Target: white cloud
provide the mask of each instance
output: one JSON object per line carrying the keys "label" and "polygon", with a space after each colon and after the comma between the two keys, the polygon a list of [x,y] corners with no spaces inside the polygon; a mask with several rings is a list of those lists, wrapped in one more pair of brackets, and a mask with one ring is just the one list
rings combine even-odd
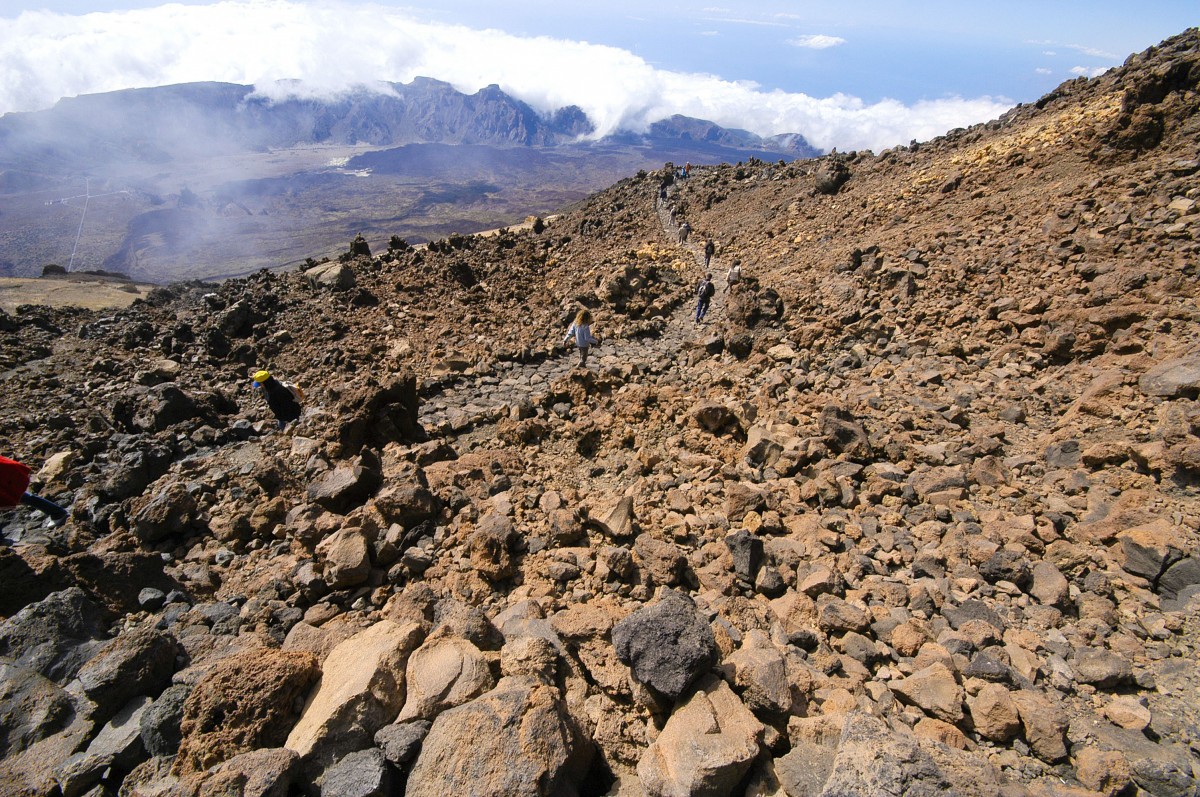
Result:
{"label": "white cloud", "polygon": [[289,0],[226,0],[208,5],[170,5],[138,10],[73,16],[28,11],[13,19],[0,19],[0,112],[46,108],[63,96],[204,80],[256,85],[265,94],[279,93],[277,81],[298,80],[305,95],[319,96],[384,81],[407,82],[418,76],[435,77],[469,93],[493,83],[541,111],[578,104],[603,134],[618,129],[639,130],[675,112],[766,135],[799,132],[818,148],[879,149],[939,135],[950,129],[996,118],[1013,104],[1005,98],[949,98],[906,105],[891,99],[869,104],[841,93],[825,98],[763,89],[754,83],[658,69],[633,53],[613,47],[541,37],[518,37],[503,32],[421,22],[402,11],[377,5]]}
{"label": "white cloud", "polygon": [[1091,78],[1097,77],[1108,71],[1109,67],[1096,67],[1092,68],[1080,66],[1074,66],[1069,71],[1070,73],[1079,76],[1085,76]]}
{"label": "white cloud", "polygon": [[847,43],[845,38],[820,34],[809,34],[797,37],[788,41],[788,43],[796,47],[812,49],[825,49]]}
{"label": "white cloud", "polygon": [[1048,75],[1052,74],[1052,70],[1048,68],[1039,67],[1034,70],[1036,74],[1044,75]]}
{"label": "white cloud", "polygon": [[[1077,44],[1065,44],[1056,41],[1042,40],[1027,40],[1028,44],[1043,46],[1059,47],[1091,57],[1111,61],[1121,61],[1121,56],[1105,50],[1090,46]],[[1042,55],[1053,57],[1059,54],[1054,50],[1044,50]]]}
{"label": "white cloud", "polygon": [[1062,45],[1066,48],[1088,56],[1098,58],[1110,60],[1119,60],[1120,56],[1113,53],[1089,46],[1073,44]]}

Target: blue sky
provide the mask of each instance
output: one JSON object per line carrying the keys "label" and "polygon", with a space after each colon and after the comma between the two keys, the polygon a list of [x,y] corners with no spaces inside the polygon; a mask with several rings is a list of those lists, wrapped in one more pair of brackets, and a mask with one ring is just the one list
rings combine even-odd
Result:
{"label": "blue sky", "polygon": [[369,4],[350,0],[230,0],[165,4],[135,0],[0,0],[0,112],[34,110],[75,94],[206,79],[253,83],[266,95],[280,92],[274,81],[298,77],[313,95],[380,80],[406,81],[419,74],[441,78],[468,92],[493,82],[543,111],[574,102],[584,108],[602,130],[638,128],[671,113],[682,113],[765,134],[801,132],[819,147],[880,149],[993,118],[1015,103],[1034,100],[1066,79],[1097,74],[1137,52],[1200,22],[1200,4],[1193,0],[1149,0],[1144,3],[1062,0],[1002,2],[792,2],[686,3],[675,0],[606,2],[451,0]]}

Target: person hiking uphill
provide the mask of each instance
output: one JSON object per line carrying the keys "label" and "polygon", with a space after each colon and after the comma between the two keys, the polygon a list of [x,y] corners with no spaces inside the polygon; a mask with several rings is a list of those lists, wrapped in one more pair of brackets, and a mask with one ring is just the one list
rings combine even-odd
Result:
{"label": "person hiking uphill", "polygon": [[715,293],[715,287],[712,282],[712,276],[709,272],[699,284],[697,290],[697,305],[695,315],[695,321],[698,323],[703,320],[708,310],[712,298]]}
{"label": "person hiking uphill", "polygon": [[593,319],[589,310],[581,309],[568,329],[564,338],[564,344],[568,345],[573,341],[579,352],[579,367],[586,367],[587,358],[590,346],[600,344],[600,340],[592,335],[590,327]]}
{"label": "person hiking uphill", "polygon": [[741,280],[742,272],[740,259],[734,259],[728,271],[726,278],[726,283],[725,292],[731,291],[732,286]]}
{"label": "person hiking uphill", "polygon": [[286,425],[299,419],[302,411],[300,402],[304,395],[297,387],[283,383],[275,378],[267,370],[260,370],[253,375],[253,387],[262,389],[269,407],[276,417],[279,429],[284,429]]}
{"label": "person hiking uphill", "polygon": [[706,241],[704,247],[705,269],[709,268],[711,259],[715,253],[715,245],[710,236]]}
{"label": "person hiking uphill", "polygon": [[41,511],[57,523],[63,523],[69,515],[68,510],[42,497],[27,492],[31,477],[31,469],[24,464],[0,455],[0,507],[9,508],[22,504]]}

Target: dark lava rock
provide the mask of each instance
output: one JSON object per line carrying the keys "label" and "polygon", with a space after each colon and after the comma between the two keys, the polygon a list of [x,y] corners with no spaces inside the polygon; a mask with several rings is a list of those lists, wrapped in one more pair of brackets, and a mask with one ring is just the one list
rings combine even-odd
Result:
{"label": "dark lava rock", "polygon": [[700,613],[691,598],[679,592],[667,590],[659,601],[636,611],[614,626],[611,637],[619,659],[632,668],[634,678],[673,700],[677,699],[703,674],[713,667],[717,651],[715,638],[708,622]]}

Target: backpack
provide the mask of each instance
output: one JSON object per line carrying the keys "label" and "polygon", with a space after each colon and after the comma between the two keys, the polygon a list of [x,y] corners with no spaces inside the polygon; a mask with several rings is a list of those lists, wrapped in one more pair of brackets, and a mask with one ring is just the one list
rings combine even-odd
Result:
{"label": "backpack", "polygon": [[715,287],[711,281],[706,281],[701,285],[700,294],[702,298],[709,299],[715,294]]}
{"label": "backpack", "polygon": [[303,404],[306,398],[302,389],[297,385],[291,383],[283,382],[283,386],[288,389],[296,400],[298,404]]}
{"label": "backpack", "polygon": [[0,507],[12,507],[18,505],[27,489],[31,478],[31,469],[27,466],[14,460],[0,456]]}

